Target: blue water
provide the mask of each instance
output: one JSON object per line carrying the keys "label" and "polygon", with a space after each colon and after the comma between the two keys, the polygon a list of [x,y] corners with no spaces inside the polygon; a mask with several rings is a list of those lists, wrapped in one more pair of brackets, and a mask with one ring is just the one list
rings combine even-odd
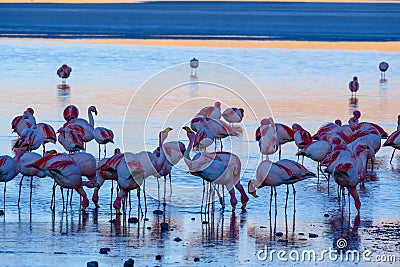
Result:
{"label": "blue water", "polygon": [[132,39],[147,38],[208,39],[237,39],[282,40],[331,41],[400,41],[400,5],[385,3],[270,3],[250,2],[245,3],[231,2],[155,2],[153,3],[121,4],[0,4],[0,37],[76,38],[128,38]]}

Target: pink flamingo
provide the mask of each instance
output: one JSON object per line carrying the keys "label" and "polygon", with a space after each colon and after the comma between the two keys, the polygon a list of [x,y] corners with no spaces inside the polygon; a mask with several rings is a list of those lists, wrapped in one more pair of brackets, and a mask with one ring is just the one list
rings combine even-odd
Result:
{"label": "pink flamingo", "polygon": [[33,177],[35,176],[41,178],[42,178],[46,177],[46,173],[43,171],[38,169],[31,166],[31,164],[42,158],[43,157],[39,154],[34,152],[26,152],[16,161],[19,166],[20,172],[22,175],[22,177],[19,184],[18,207],[20,206],[20,199],[22,183],[25,176],[31,177],[30,186],[30,206],[32,202],[32,197]]}
{"label": "pink flamingo", "polygon": [[70,121],[70,120],[78,118],[79,114],[79,111],[77,107],[73,105],[70,105],[66,107],[63,112],[63,116],[66,121]]}
{"label": "pink flamingo", "polygon": [[196,133],[194,141],[194,145],[193,145],[195,149],[203,150],[205,151],[207,147],[211,145],[214,141],[214,137],[211,132],[211,131],[206,128],[199,129]]}
{"label": "pink flamingo", "polygon": [[202,115],[206,117],[206,118],[217,119],[219,120],[221,117],[221,103],[217,101],[218,102],[215,102],[214,106],[208,106],[201,109],[198,113],[198,115]]}
{"label": "pink flamingo", "polygon": [[31,108],[27,108],[26,111],[24,111],[23,115],[15,117],[12,121],[11,126],[13,130],[13,132],[15,132],[20,136],[23,130],[27,128],[31,128],[36,124],[36,120],[33,115],[34,114],[34,110]]}
{"label": "pink flamingo", "polygon": [[65,123],[63,127],[65,127],[69,125],[78,125],[82,127],[84,131],[83,139],[85,143],[89,142],[94,139],[93,135],[94,127],[94,119],[92,113],[95,113],[97,116],[97,112],[96,107],[92,106],[91,105],[88,109],[88,114],[89,122],[86,120],[82,118],[76,118],[72,119]]}
{"label": "pink flamingo", "polygon": [[352,131],[358,130],[360,126],[359,125],[359,120],[361,116],[361,112],[359,110],[355,110],[353,113],[353,117],[350,118],[348,123]]}
{"label": "pink flamingo", "polygon": [[[124,154],[121,153],[120,149],[116,148],[114,151],[114,155],[112,157],[103,159],[98,162],[96,181],[99,187],[95,187],[94,192],[92,198],[92,200],[97,208],[99,207],[98,203],[99,199],[99,197],[98,193],[102,185],[104,184],[105,180],[111,180],[112,182],[111,193],[111,200],[113,197],[113,191],[114,185],[113,181],[117,181],[118,179],[117,173],[117,169],[122,160],[123,160]],[[110,203],[112,209],[112,202],[111,204]]]}
{"label": "pink flamingo", "polygon": [[[334,172],[334,177],[336,182],[339,186],[343,188],[345,187],[348,189],[349,193],[353,198],[355,202],[355,206],[359,214],[361,206],[361,204],[357,191],[356,187],[359,181],[359,177],[358,170],[356,165],[353,160],[352,162],[341,163],[336,166]],[[349,213],[350,211],[350,206],[349,208]],[[350,200],[349,203],[350,205]]]}
{"label": "pink flamingo", "polygon": [[384,146],[392,146],[393,148],[393,152],[390,161],[390,165],[391,163],[395,153],[396,149],[400,149],[400,115],[398,115],[398,118],[396,131],[393,132],[387,139],[383,145]]}
{"label": "pink flamingo", "polygon": [[357,76],[354,76],[352,81],[349,82],[349,90],[351,91],[352,95],[353,98],[353,92],[355,97],[356,97],[356,94],[359,89],[359,85],[358,78]]}
{"label": "pink flamingo", "polygon": [[51,143],[55,144],[57,139],[56,138],[56,134],[53,128],[53,127],[48,124],[44,123],[39,123],[35,125],[34,128],[39,130],[42,136],[43,152],[44,155],[45,151],[45,144],[47,143]]}
{"label": "pink flamingo", "polygon": [[[206,152],[202,153],[197,153],[193,159],[190,158],[190,154],[194,141],[195,134],[191,131],[189,127],[186,126],[182,128],[187,132],[189,143],[185,152],[184,157],[185,163],[188,167],[191,174],[198,176],[207,181],[214,184],[220,184],[226,187],[229,192],[231,198],[230,201],[232,208],[232,212],[235,212],[237,201],[234,188],[238,189],[241,195],[242,210],[245,210],[248,198],[240,182],[241,163],[239,158],[235,154],[227,152],[216,152],[210,153]],[[221,204],[224,209],[224,204],[221,200]]]}
{"label": "pink flamingo", "polygon": [[104,159],[106,156],[106,144],[109,143],[114,143],[114,133],[110,130],[103,127],[96,127],[93,131],[93,136],[95,140],[99,145],[99,161],[100,159],[100,151],[101,153],[100,145],[103,144],[104,146]]}
{"label": "pink flamingo", "polygon": [[234,108],[227,108],[222,114],[222,116],[225,120],[233,125],[234,123],[238,123],[242,122],[244,115],[244,109],[242,108],[238,108],[232,107]]}
{"label": "pink flamingo", "polygon": [[23,154],[22,150],[16,149],[15,152],[15,157],[13,158],[7,155],[1,156],[0,157],[0,182],[4,182],[4,188],[3,205],[3,209],[5,212],[6,194],[6,186],[7,182],[8,182],[15,178],[19,172],[20,171],[18,162],[21,157]]}
{"label": "pink flamingo", "polygon": [[[303,127],[296,123],[295,122],[292,126],[292,127],[294,134],[293,138],[294,138],[295,143],[299,150],[303,148],[307,145],[311,143],[312,143],[312,137],[310,133],[304,129],[303,128]],[[304,156],[303,159],[304,161]]]}
{"label": "pink flamingo", "polygon": [[72,68],[65,64],[63,64],[59,69],[58,67],[57,74],[62,80],[62,84],[64,84],[66,83],[66,79],[69,78],[70,75],[72,71]]}
{"label": "pink flamingo", "polygon": [[[317,140],[307,145],[298,152],[295,154],[298,156],[302,155],[308,157],[317,162],[317,175],[318,179],[317,183],[319,184],[319,174],[321,166],[321,163],[327,156],[332,150],[331,144],[327,141],[321,140]],[[322,169],[321,172],[323,173]]]}
{"label": "pink flamingo", "polygon": [[258,139],[259,146],[261,154],[266,156],[274,154],[277,151],[278,145],[276,130],[275,124],[272,118],[266,118],[261,121],[261,125],[256,131],[256,140]]}
{"label": "pink flamingo", "polygon": [[82,127],[78,125],[69,125],[65,128],[63,127],[58,130],[59,135],[58,136],[58,140],[60,144],[64,147],[64,149],[71,153],[77,151],[84,150],[85,145],[84,144],[84,138],[83,140],[84,131],[83,127]]}
{"label": "pink flamingo", "polygon": [[20,136],[19,138],[14,145],[14,148],[22,148],[28,151],[30,151],[38,149],[42,144],[42,142],[43,138],[41,132],[37,129],[31,128],[27,128],[22,131]]}

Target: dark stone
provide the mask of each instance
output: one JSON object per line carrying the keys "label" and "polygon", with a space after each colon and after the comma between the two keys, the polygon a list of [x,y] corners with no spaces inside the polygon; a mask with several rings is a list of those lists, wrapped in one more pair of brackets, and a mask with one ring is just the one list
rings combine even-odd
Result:
{"label": "dark stone", "polygon": [[329,217],[329,214],[324,214],[324,217]]}
{"label": "dark stone", "polygon": [[176,242],[180,242],[183,240],[179,237],[177,237],[173,240]]}
{"label": "dark stone", "polygon": [[108,254],[109,250],[110,251],[112,250],[109,248],[100,248],[100,252],[98,253],[103,254]]}
{"label": "dark stone", "polygon": [[169,227],[168,223],[163,222],[163,223],[160,224],[161,230],[168,230],[169,228]]}
{"label": "dark stone", "polygon": [[203,221],[202,224],[208,224],[210,222],[206,221]]}
{"label": "dark stone", "polygon": [[195,218],[193,217],[190,219],[193,221],[195,221]]}
{"label": "dark stone", "polygon": [[151,227],[147,227],[148,231],[149,230],[153,229]]}
{"label": "dark stone", "polygon": [[300,232],[301,233],[297,233],[299,234],[297,235],[304,236],[304,233]]}
{"label": "dark stone", "polygon": [[161,260],[162,258],[162,256],[160,255],[156,255],[155,259],[157,260]]}
{"label": "dark stone", "polygon": [[309,238],[314,238],[319,237],[317,236],[319,235],[310,233],[309,236]]}
{"label": "dark stone", "polygon": [[128,219],[128,223],[138,223],[139,221],[139,219],[135,217],[132,217]]}
{"label": "dark stone", "polygon": [[0,216],[4,216],[5,214],[4,210],[0,210]]}
{"label": "dark stone", "polygon": [[124,267],[134,267],[134,261],[131,257],[130,259],[124,262]]}
{"label": "dark stone", "polygon": [[299,238],[300,241],[307,241],[307,239],[305,238]]}
{"label": "dark stone", "polygon": [[199,262],[200,260],[200,258],[199,257],[195,257],[194,260],[194,262]]}
{"label": "dark stone", "polygon": [[263,229],[268,227],[264,226],[260,226],[259,228]]}
{"label": "dark stone", "polygon": [[276,232],[275,235],[279,237],[283,236],[283,233],[281,232]]}
{"label": "dark stone", "polygon": [[116,223],[116,219],[112,219],[108,221],[111,223]]}
{"label": "dark stone", "polygon": [[68,253],[62,252],[54,252],[54,254],[62,254],[63,255]]}
{"label": "dark stone", "polygon": [[153,214],[159,215],[162,215],[164,212],[161,210],[155,210],[154,209]]}
{"label": "dark stone", "polygon": [[96,261],[89,261],[91,262],[87,262],[87,267],[98,267],[98,262]]}
{"label": "dark stone", "polygon": [[149,218],[144,218],[144,221],[149,221]]}

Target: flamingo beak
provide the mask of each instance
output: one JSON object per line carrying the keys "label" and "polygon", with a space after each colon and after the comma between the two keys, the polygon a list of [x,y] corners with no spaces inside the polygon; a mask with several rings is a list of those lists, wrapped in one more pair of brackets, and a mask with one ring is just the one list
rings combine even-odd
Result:
{"label": "flamingo beak", "polygon": [[252,192],[254,193],[250,193],[253,197],[258,198],[259,196],[255,193],[257,192]]}
{"label": "flamingo beak", "polygon": [[181,128],[183,129],[188,133],[192,132],[191,131],[191,130],[188,126],[185,126]]}
{"label": "flamingo beak", "polygon": [[167,133],[173,130],[172,128],[168,127],[164,130],[166,133]]}
{"label": "flamingo beak", "polygon": [[96,182],[94,182],[93,185],[95,187],[99,189],[100,189],[100,185]]}

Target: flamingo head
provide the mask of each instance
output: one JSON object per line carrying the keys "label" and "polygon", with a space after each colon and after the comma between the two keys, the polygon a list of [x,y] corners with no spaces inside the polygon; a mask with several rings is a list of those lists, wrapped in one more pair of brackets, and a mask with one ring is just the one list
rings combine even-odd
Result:
{"label": "flamingo head", "polygon": [[335,124],[339,126],[342,126],[342,121],[340,119],[336,119],[338,120],[335,120]]}
{"label": "flamingo head", "polygon": [[221,106],[221,104],[218,100],[216,103],[215,101],[214,107],[216,108],[220,108]]}
{"label": "flamingo head", "polygon": [[114,155],[120,154],[121,152],[122,151],[118,148],[115,148],[114,151]]}
{"label": "flamingo head", "polygon": [[90,106],[88,109],[89,112],[94,112],[97,117],[97,110],[95,106]]}
{"label": "flamingo head", "polygon": [[355,202],[356,210],[357,208],[358,213],[360,212],[361,204],[358,194],[356,187],[350,187],[349,190],[350,195],[352,196]]}
{"label": "flamingo head", "polygon": [[301,130],[303,130],[302,126],[298,125],[300,124],[294,123],[292,126],[292,130],[295,132]]}
{"label": "flamingo head", "polygon": [[239,108],[239,110],[242,115],[243,118],[244,115],[244,109],[243,108]]}
{"label": "flamingo head", "polygon": [[65,129],[66,128],[62,127],[56,132],[59,133],[61,135],[63,135],[61,136],[65,138]]}
{"label": "flamingo head", "polygon": [[28,108],[27,107],[26,112],[32,115],[34,114],[34,110],[32,108]]}
{"label": "flamingo head", "polygon": [[19,158],[27,151],[23,148],[15,148],[14,151],[16,158]]}
{"label": "flamingo head", "polygon": [[256,198],[259,197],[256,193],[256,189],[254,185],[252,180],[251,179],[248,183],[248,193],[252,195],[252,196]]}
{"label": "flamingo head", "polygon": [[187,136],[189,139],[190,140],[194,140],[195,134],[190,128],[191,127],[185,126],[181,129],[183,129],[187,132]]}
{"label": "flamingo head", "polygon": [[271,123],[270,119],[269,118],[265,118],[261,120],[260,124],[263,125],[270,125]]}
{"label": "flamingo head", "polygon": [[398,118],[397,123],[400,124],[400,115],[398,115]]}
{"label": "flamingo head", "polygon": [[161,131],[159,135],[161,140],[162,140],[162,142],[168,137],[168,133],[173,130],[172,128],[168,127],[167,128],[162,131]]}
{"label": "flamingo head", "polygon": [[355,110],[353,113],[354,118],[353,116],[354,120],[355,120],[359,119],[361,116],[361,112],[359,110]]}
{"label": "flamingo head", "polygon": [[358,81],[358,77],[356,76],[354,76],[353,79],[353,81]]}
{"label": "flamingo head", "polygon": [[356,148],[356,155],[358,155],[364,151],[368,149],[369,149],[371,148],[367,145],[358,145]]}

